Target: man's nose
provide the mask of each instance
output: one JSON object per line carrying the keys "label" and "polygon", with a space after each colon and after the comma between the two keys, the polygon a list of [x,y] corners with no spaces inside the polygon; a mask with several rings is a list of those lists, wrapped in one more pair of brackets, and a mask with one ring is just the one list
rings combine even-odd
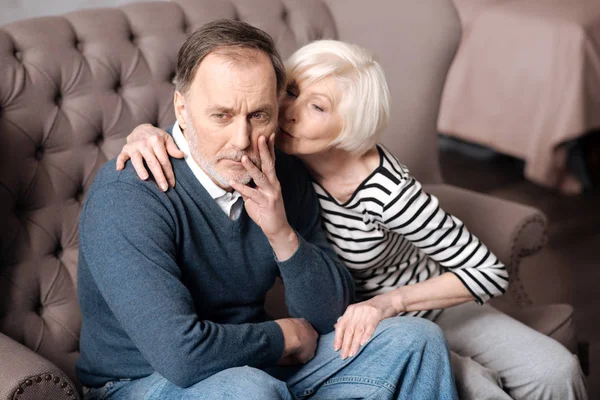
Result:
{"label": "man's nose", "polygon": [[247,149],[251,144],[251,124],[245,119],[240,119],[234,126],[234,130],[231,142],[232,145],[241,150]]}

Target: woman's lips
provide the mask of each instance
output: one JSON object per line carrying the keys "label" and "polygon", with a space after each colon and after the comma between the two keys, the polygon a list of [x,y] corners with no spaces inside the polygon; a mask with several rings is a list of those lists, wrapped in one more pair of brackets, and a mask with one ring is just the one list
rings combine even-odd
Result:
{"label": "woman's lips", "polygon": [[281,128],[279,128],[280,132],[288,136],[293,138],[294,136],[292,135],[288,132]]}

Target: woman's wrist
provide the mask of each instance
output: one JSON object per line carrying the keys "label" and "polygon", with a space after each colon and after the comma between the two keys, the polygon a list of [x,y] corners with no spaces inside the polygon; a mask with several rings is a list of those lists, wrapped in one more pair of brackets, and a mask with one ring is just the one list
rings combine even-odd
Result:
{"label": "woman's wrist", "polygon": [[405,300],[404,298],[403,287],[400,287],[393,291],[388,293],[391,298],[391,308],[393,311],[393,316],[396,316],[406,311]]}

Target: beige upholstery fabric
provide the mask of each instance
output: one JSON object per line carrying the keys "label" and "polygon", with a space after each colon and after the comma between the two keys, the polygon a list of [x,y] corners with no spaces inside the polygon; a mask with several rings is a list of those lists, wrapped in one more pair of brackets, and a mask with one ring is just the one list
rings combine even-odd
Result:
{"label": "beige upholstery fabric", "polygon": [[76,399],[78,395],[75,387],[60,369],[44,358],[10,338],[0,333],[0,383],[0,399],[18,398],[19,400],[40,399],[58,400],[63,399]]}
{"label": "beige upholstery fabric", "polygon": [[[440,183],[435,126],[444,80],[460,37],[460,23],[450,0],[418,2],[343,0],[179,0],[175,2],[138,3],[120,8],[78,11],[61,17],[49,17],[16,22],[0,28],[0,240],[0,331],[42,356],[61,369],[73,380],[81,319],[76,296],[76,280],[78,249],[78,216],[86,193],[98,168],[119,151],[127,134],[138,124],[146,122],[165,127],[174,121],[171,86],[178,49],[188,34],[206,22],[219,18],[241,19],[265,30],[272,35],[284,57],[302,45],[319,38],[337,38],[365,45],[378,53],[390,82],[393,102],[391,128],[385,133],[384,142],[423,182]],[[506,201],[504,215],[514,215],[513,219],[505,219],[495,241],[508,260],[519,260],[520,254],[512,252],[522,244],[543,240],[542,232],[531,232],[532,238],[511,234],[522,218],[529,218],[517,205],[515,215]],[[0,374],[0,387],[16,387],[50,367],[27,364],[13,365],[21,372],[11,375]],[[284,309],[283,298],[275,297],[275,303]],[[7,359],[0,356],[0,365],[6,367]],[[0,400],[10,398],[0,391]]]}
{"label": "beige upholstery fabric", "polygon": [[508,291],[511,299],[520,306],[530,305],[531,301],[527,295],[520,280],[519,265],[522,257],[536,253],[542,248],[546,240],[546,217],[537,209],[490,196],[443,184],[437,185],[426,185],[425,190],[437,196],[441,205],[445,210],[461,219],[473,234],[477,236],[507,267],[509,273],[510,283]]}
{"label": "beige upholstery fabric", "polygon": [[351,0],[333,1],[329,0],[329,4],[333,13],[340,38],[367,47],[377,55],[385,71],[392,97],[390,125],[384,135],[383,141],[392,153],[398,156],[402,162],[409,166],[411,173],[420,180],[427,183],[440,183],[441,179],[438,156],[436,125],[445,78],[459,43],[461,30],[458,16],[451,2],[443,1],[413,1],[408,4],[404,1],[370,0]]}

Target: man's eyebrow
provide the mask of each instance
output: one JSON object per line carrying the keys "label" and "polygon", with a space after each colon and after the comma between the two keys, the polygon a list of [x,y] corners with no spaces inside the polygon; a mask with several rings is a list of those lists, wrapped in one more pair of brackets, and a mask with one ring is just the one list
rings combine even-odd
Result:
{"label": "man's eyebrow", "polygon": [[274,107],[270,104],[263,104],[261,105],[260,105],[253,111],[251,113],[261,112],[265,112],[271,114],[273,113],[274,109]]}
{"label": "man's eyebrow", "polygon": [[[226,113],[235,114],[234,110],[230,107],[222,106],[216,105],[218,106],[212,106],[207,109],[208,113]],[[249,114],[260,112],[266,112],[272,114],[274,110],[274,107],[270,104],[262,104],[255,108],[253,111],[249,112]]]}
{"label": "man's eyebrow", "polygon": [[210,113],[218,112],[219,113],[233,113],[233,109],[229,107],[216,105],[218,106],[209,107],[207,111]]}

